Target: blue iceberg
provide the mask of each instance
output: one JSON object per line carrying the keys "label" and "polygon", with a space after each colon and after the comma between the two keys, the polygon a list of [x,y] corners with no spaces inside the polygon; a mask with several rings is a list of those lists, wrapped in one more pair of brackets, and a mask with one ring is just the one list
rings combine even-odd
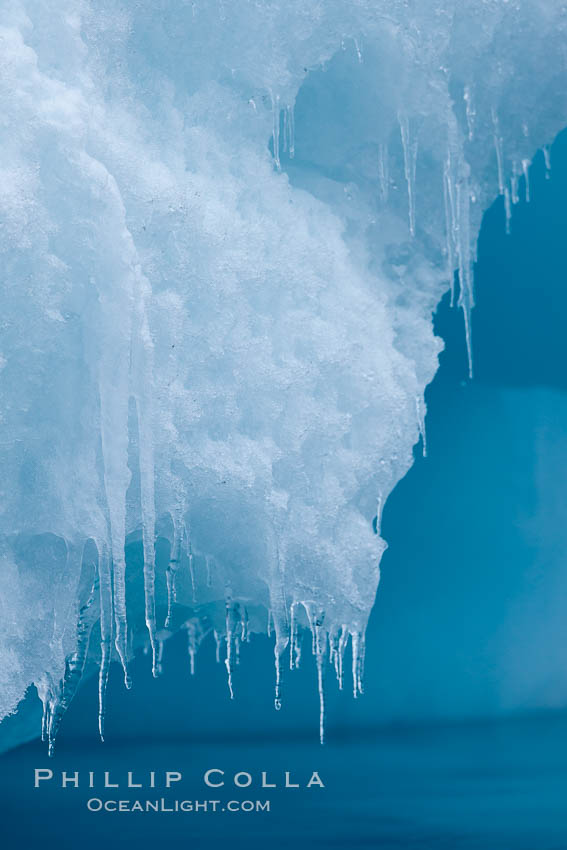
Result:
{"label": "blue iceberg", "polygon": [[[352,692],[362,692],[365,632],[380,578],[382,509],[392,490],[411,467],[416,442],[426,451],[424,390],[434,377],[443,343],[434,333],[432,315],[446,290],[462,314],[472,376],[473,267],[482,215],[498,194],[504,199],[507,223],[520,196],[529,198],[530,161],[561,130],[567,90],[564,52],[567,23],[559,2],[396,2],[173,0],[142,6],[111,0],[75,3],[17,0],[5,4],[2,17],[0,236],[4,274],[0,360],[2,490],[0,524],[0,719],[13,713],[32,683],[43,701],[43,731],[52,749],[59,724],[84,672],[98,670],[101,737],[109,663],[118,658],[128,687],[134,651],[147,644],[158,676],[164,643],[174,631],[185,629],[192,663],[204,637],[213,632],[231,687],[241,642],[267,629],[275,633],[276,707],[280,705],[283,668],[299,664],[301,630],[312,632],[324,721],[323,674],[330,662],[342,687],[344,653],[352,652]],[[144,544],[142,575],[127,570],[124,544],[137,538]],[[163,580],[155,553],[165,545]]]}

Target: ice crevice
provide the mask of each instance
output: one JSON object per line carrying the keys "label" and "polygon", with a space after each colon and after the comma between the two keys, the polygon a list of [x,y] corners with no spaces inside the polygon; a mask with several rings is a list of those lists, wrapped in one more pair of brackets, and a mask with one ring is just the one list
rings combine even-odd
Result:
{"label": "ice crevice", "polygon": [[[529,172],[533,156],[541,149],[550,172],[550,144],[567,119],[566,20],[560,3],[425,2],[419,5],[378,0],[258,3],[165,0],[157,11],[110,0],[40,2],[17,0],[4,5],[1,21],[0,240],[4,273],[0,359],[2,493],[0,501],[0,718],[13,713],[32,682],[43,704],[42,734],[51,752],[66,710],[86,669],[99,672],[99,735],[104,739],[109,664],[119,661],[128,688],[133,653],[146,650],[158,677],[169,636],[185,630],[189,670],[193,674],[202,642],[214,639],[231,697],[238,695],[237,668],[252,635],[267,633],[274,642],[274,708],[285,704],[285,675],[299,666],[310,634],[320,701],[320,738],[325,734],[325,681],[329,672],[357,698],[363,691],[365,630],[380,578],[382,515],[388,496],[413,463],[416,442],[427,452],[425,389],[436,373],[442,342],[433,333],[432,315],[445,292],[463,313],[469,374],[473,374],[474,262],[482,213],[500,195],[505,229],[513,226],[512,205],[530,197]],[[141,545],[141,570],[126,561],[126,541]],[[509,36],[529,33],[526,44]]]}

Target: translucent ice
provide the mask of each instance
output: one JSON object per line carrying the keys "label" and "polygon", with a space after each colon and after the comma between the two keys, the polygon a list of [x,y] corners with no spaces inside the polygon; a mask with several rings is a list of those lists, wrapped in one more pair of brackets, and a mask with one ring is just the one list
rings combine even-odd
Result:
{"label": "translucent ice", "polygon": [[[0,717],[13,711],[30,683],[35,683],[44,703],[44,734],[52,739],[84,667],[90,635],[101,647],[90,651],[100,665],[100,730],[103,735],[107,667],[114,652],[130,685],[128,662],[140,637],[131,628],[141,605],[157,676],[164,641],[183,619],[192,665],[200,643],[211,628],[225,654],[230,686],[241,640],[273,622],[279,704],[284,650],[298,663],[297,629],[312,629],[321,692],[327,658],[343,683],[343,653],[352,641],[354,694],[361,692],[365,627],[379,580],[381,510],[390,492],[411,465],[413,445],[425,432],[424,389],[435,373],[441,342],[433,334],[431,314],[457,271],[471,364],[472,265],[482,211],[497,193],[515,198],[521,173],[526,195],[532,154],[559,131],[567,97],[563,48],[566,24],[562,4],[551,0],[518,3],[351,0],[267,2],[166,0],[140,6],[114,0],[3,0],[0,21],[0,244],[3,272],[0,349],[1,439]],[[134,532],[144,541],[143,601],[128,603],[124,539]],[[170,541],[166,632],[155,599],[155,539]]]}

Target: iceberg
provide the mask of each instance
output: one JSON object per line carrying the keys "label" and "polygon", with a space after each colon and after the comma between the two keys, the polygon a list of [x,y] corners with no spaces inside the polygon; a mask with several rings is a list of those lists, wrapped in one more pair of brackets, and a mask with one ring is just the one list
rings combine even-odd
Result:
{"label": "iceberg", "polygon": [[[482,213],[498,194],[503,197],[507,224],[521,192],[529,199],[529,162],[562,129],[567,111],[566,14],[559,0],[424,2],[316,0],[164,0],[141,7],[116,0],[4,0],[1,7],[0,242],[3,270],[0,349],[1,439],[0,718],[10,715],[33,683],[43,703],[43,732],[52,752],[59,725],[85,671],[98,670],[102,737],[109,663],[118,658],[130,687],[129,663],[135,650],[147,644],[158,676],[164,643],[173,630],[186,629],[192,666],[202,639],[213,632],[231,689],[240,647],[255,632],[275,633],[275,708],[281,705],[283,669],[300,663],[302,629],[310,629],[317,662],[324,738],[324,673],[330,662],[343,686],[343,658],[350,643],[353,696],[363,692],[364,633],[379,582],[381,513],[390,492],[411,466],[416,442],[426,451],[424,391],[436,372],[442,342],[433,332],[432,315],[446,290],[462,311],[472,377],[473,266]],[[137,536],[143,542],[143,576],[135,575],[126,562],[125,543]]]}

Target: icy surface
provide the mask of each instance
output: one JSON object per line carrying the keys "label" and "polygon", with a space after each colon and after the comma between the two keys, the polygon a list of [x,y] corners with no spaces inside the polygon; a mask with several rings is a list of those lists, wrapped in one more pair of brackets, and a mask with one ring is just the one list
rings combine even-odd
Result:
{"label": "icy surface", "polygon": [[[128,660],[141,637],[133,626],[142,609],[157,676],[164,640],[173,628],[186,627],[192,665],[203,635],[213,629],[231,686],[240,643],[253,631],[274,629],[278,707],[283,669],[299,661],[298,629],[311,628],[321,682],[329,659],[342,683],[343,653],[351,641],[354,695],[362,689],[364,631],[379,580],[381,509],[393,487],[411,466],[413,445],[425,432],[424,389],[435,373],[442,342],[433,335],[431,313],[458,270],[457,300],[471,350],[472,266],[482,211],[499,192],[508,208],[528,186],[530,157],[562,127],[567,110],[566,8],[559,2],[325,0],[162,2],[15,2],[2,2],[0,17],[0,247],[2,259],[0,362],[1,438],[0,718],[14,710],[29,684],[35,683],[45,704],[44,734],[52,740],[90,654],[100,663],[101,736],[108,662],[118,657],[129,686]],[[125,538],[140,533],[144,548],[144,591],[127,604]],[[154,594],[156,535],[169,541],[167,622]]]}

